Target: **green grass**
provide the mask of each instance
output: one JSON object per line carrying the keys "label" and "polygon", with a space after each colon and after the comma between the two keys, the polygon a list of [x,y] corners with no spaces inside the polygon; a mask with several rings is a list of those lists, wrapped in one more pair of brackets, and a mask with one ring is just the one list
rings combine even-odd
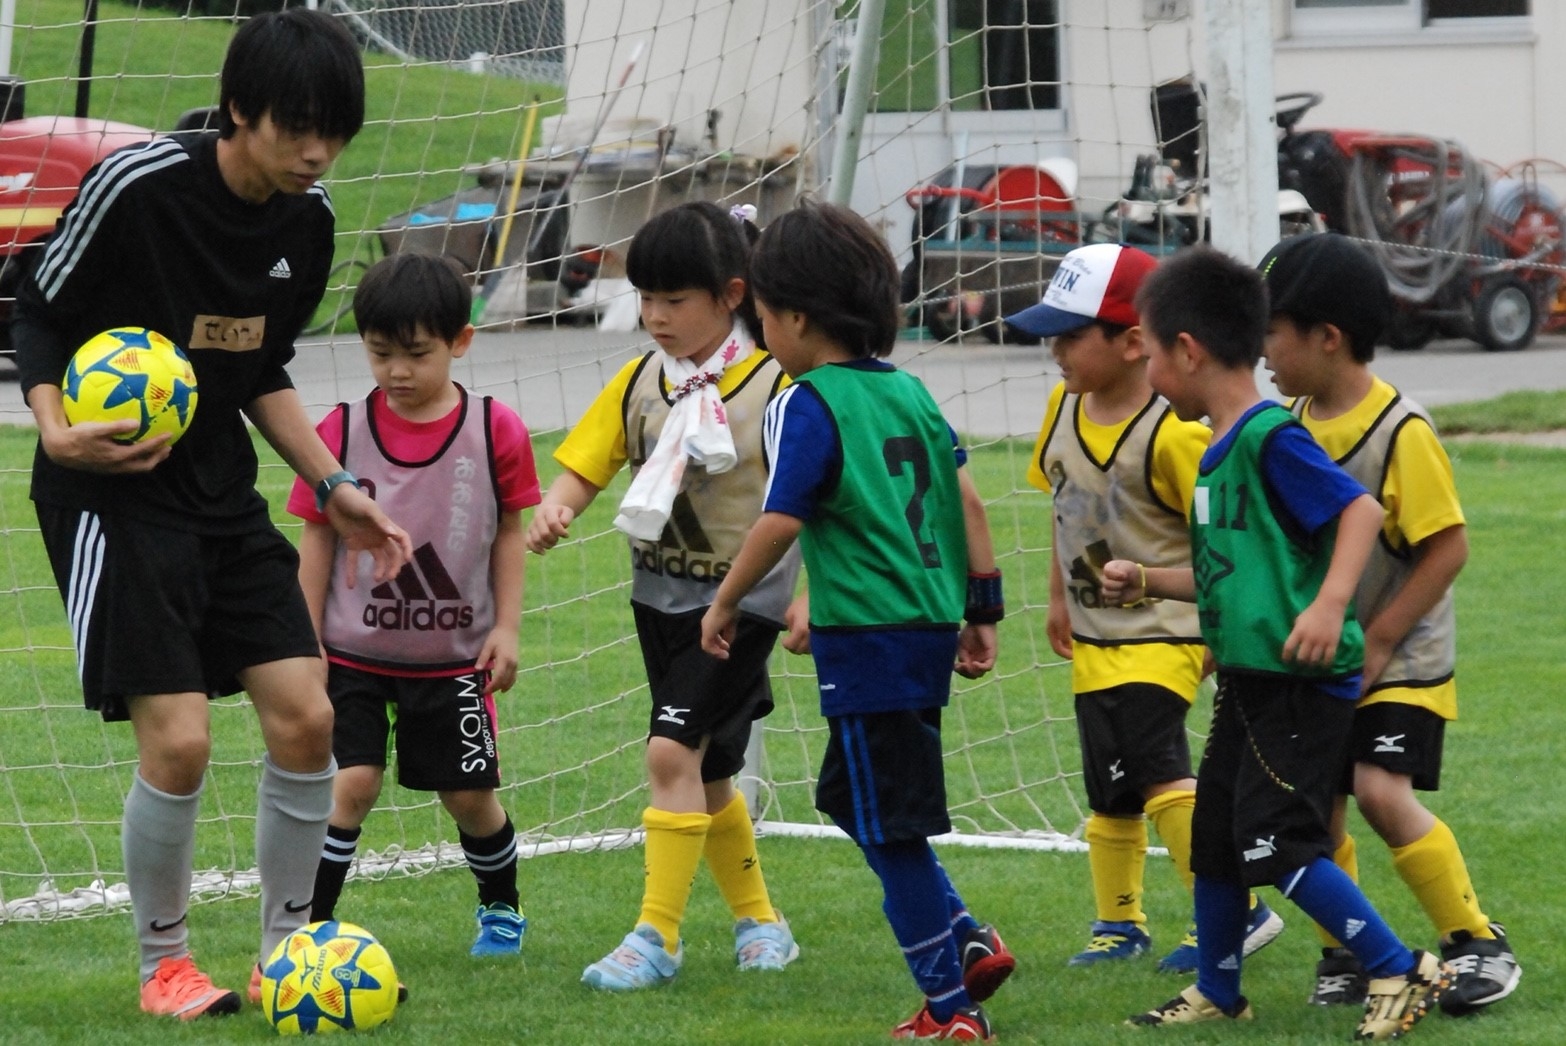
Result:
{"label": "green grass", "polygon": [[1525,433],[1566,430],[1566,392],[1529,390],[1507,393],[1487,401],[1448,404],[1433,408],[1430,413],[1439,431],[1445,434],[1468,434]]}
{"label": "green grass", "polygon": [[[368,257],[374,246],[364,235],[391,217],[477,184],[463,166],[517,157],[526,108],[539,98],[545,117],[562,109],[561,89],[436,65],[406,66],[384,55],[366,54],[367,119],[364,129],[337,161],[329,181],[337,217],[338,258]],[[89,115],[167,131],[184,110],[217,103],[217,76],[234,27],[223,19],[184,19],[168,13],[105,0],[96,42]],[[72,0],[19,0],[12,70],[27,83],[27,115],[74,114],[82,6]]]}
{"label": "green grass", "polygon": [[[803,960],[779,977],[735,975],[728,917],[703,871],[686,922],[687,966],[670,989],[626,998],[589,994],[576,978],[629,928],[640,894],[639,850],[542,857],[522,865],[524,903],[532,924],[521,964],[477,963],[467,957],[473,888],[465,870],[349,885],[341,912],[381,934],[414,996],[376,1041],[503,1042],[543,1035],[556,1042],[877,1043],[918,1001],[880,913],[876,883],[850,844],[769,838],[761,844],[775,901],[787,911],[805,950]],[[1537,590],[1538,550],[1554,547],[1566,510],[1566,451],[1467,442],[1454,448],[1454,465],[1471,527],[1472,558],[1457,587],[1463,716],[1448,731],[1444,790],[1429,801],[1460,838],[1486,910],[1507,923],[1527,973],[1517,996],[1474,1020],[1429,1019],[1414,1041],[1436,1043],[1557,1043],[1566,979],[1551,942],[1566,909],[1554,884],[1565,849],[1566,797],[1559,787],[1557,740],[1566,730],[1566,641],[1547,596],[1523,611],[1519,595]],[[991,504],[1014,613],[1001,628],[1005,659],[999,677],[960,696],[949,717],[948,742],[1011,732],[1010,742],[952,751],[947,768],[955,798],[973,819],[995,826],[994,803],[1014,815],[1037,798],[1069,829],[1078,785],[1070,778],[977,804],[969,778],[995,793],[1016,777],[1043,779],[1075,768],[1067,677],[1042,645],[1044,497],[1016,492],[1028,448],[1006,441],[975,448],[972,467]],[[608,533],[530,561],[524,680],[501,707],[505,722],[531,724],[569,712],[593,739],[627,737],[632,747],[584,771],[506,794],[519,822],[625,793],[600,820],[632,825],[642,800],[638,735],[646,720],[642,694],[613,695],[640,675],[634,647],[612,647],[582,664],[545,667],[538,659],[626,631],[621,543]],[[1090,913],[1087,864],[1082,856],[946,849],[941,856],[977,914],[1002,926],[1022,968],[988,1008],[1004,1042],[1139,1043],[1148,1035],[1117,1026],[1120,1018],[1170,997],[1182,982],[1155,975],[1148,960],[1111,970],[1067,970],[1063,961],[1083,944]],[[132,932],[123,910],[109,917],[0,924],[0,1038],[9,1043],[261,1042],[272,1036],[256,1013],[192,1028],[136,1014]],[[42,837],[66,867],[98,847],[105,867],[117,867],[116,788],[88,768],[56,774],[18,769],[34,761],[88,766],[127,757],[128,730],[103,731],[78,708],[66,654],[21,656],[12,649],[0,662],[0,890],[27,853],[11,823],[21,778],[35,776],[59,820],[96,816],[102,828]],[[1246,989],[1260,1015],[1256,1024],[1171,1034],[1180,1042],[1319,1044],[1347,1041],[1354,1015],[1305,1007],[1317,942],[1291,905],[1277,903],[1291,929],[1247,966]],[[31,433],[0,432],[0,526],[17,593],[0,621],[1,645],[62,639],[57,599],[42,567],[24,490]],[[191,914],[198,956],[223,982],[242,987],[255,951],[256,901],[240,899],[198,906]],[[1372,835],[1357,821],[1363,880],[1376,903],[1406,938],[1428,946],[1431,930]],[[507,779],[566,761],[585,738],[533,724],[506,736]],[[1147,904],[1157,951],[1174,945],[1189,906],[1166,865],[1149,862]],[[795,660],[770,726],[818,727],[808,682]],[[439,826],[434,812],[378,813],[369,822],[367,839]],[[254,751],[241,708],[219,722],[220,738],[241,761]],[[242,766],[222,788],[224,808],[243,818],[255,800]],[[204,858],[249,857],[243,820],[233,843],[205,844]],[[602,585],[606,601],[566,602]],[[281,469],[266,472],[273,495],[283,490]],[[583,522],[608,530],[606,506]],[[808,809],[804,785],[784,789]],[[991,760],[1026,764],[997,771]]]}

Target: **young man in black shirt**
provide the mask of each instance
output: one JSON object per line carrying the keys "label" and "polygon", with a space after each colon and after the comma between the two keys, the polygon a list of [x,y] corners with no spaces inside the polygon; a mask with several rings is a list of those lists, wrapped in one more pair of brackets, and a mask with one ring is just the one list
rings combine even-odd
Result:
{"label": "young man in black shirt", "polygon": [[[297,581],[297,554],[273,524],[256,484],[257,460],[246,425],[247,417],[297,474],[316,488],[318,501],[349,547],[372,554],[379,579],[393,575],[412,551],[406,534],[379,510],[318,437],[285,370],[297,337],[323,296],[332,258],[334,221],[329,198],[319,180],[364,121],[364,78],[357,44],[339,24],[320,12],[291,8],[247,21],[230,45],[221,76],[219,132],[170,135],[113,153],[88,173],[18,295],[13,332],[22,386],[40,431],[31,487],[42,532],[71,623],[85,703],[106,719],[132,722],[140,763],[123,811],[123,854],[140,947],[141,1009],[186,1020],[237,1011],[239,995],[215,986],[191,961],[186,922],[200,794],[211,751],[209,696],[246,690],[256,709],[267,751],[258,790],[256,860],[262,882],[262,958],[306,919],[332,799],[332,716],[312,622]],[[119,326],[147,326],[187,348],[201,393],[191,427],[175,447],[163,436],[130,446],[114,442],[132,422],[65,423],[60,383],[73,350],[97,332]]]}

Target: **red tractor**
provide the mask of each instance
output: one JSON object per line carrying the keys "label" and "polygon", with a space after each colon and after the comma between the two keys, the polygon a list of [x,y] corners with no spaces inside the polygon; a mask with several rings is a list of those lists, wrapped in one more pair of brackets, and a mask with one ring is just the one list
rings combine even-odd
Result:
{"label": "red tractor", "polygon": [[106,155],[120,147],[149,140],[155,132],[137,126],[98,119],[55,116],[17,118],[0,123],[0,355],[11,355],[9,323],[16,290],[26,267],[35,263],[38,250],[73,197],[84,174]]}

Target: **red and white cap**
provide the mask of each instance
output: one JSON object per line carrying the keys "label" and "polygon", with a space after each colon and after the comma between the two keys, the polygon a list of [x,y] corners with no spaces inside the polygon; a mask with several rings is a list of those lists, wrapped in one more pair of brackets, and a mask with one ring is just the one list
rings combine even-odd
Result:
{"label": "red and white cap", "polygon": [[1139,322],[1134,297],[1142,281],[1157,265],[1157,260],[1142,250],[1116,244],[1093,244],[1073,249],[1063,257],[1039,304],[1005,318],[1005,322],[1027,334],[1042,338],[1050,338],[1079,329],[1096,320],[1131,327]]}

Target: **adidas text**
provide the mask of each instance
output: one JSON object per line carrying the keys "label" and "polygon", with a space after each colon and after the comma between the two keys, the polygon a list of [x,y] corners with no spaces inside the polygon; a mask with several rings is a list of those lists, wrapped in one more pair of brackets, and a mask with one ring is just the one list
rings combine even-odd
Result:
{"label": "adidas text", "polygon": [[362,617],[363,624],[368,627],[389,630],[436,631],[451,631],[471,627],[474,616],[473,606],[466,604],[440,607],[433,600],[419,603],[402,601],[384,604],[370,603],[365,606]]}
{"label": "adidas text", "polygon": [[663,555],[659,550],[638,548],[632,550],[632,567],[655,575],[701,582],[720,582],[732,567],[732,560],[715,560],[709,557],[693,556],[683,549],[672,555]]}

